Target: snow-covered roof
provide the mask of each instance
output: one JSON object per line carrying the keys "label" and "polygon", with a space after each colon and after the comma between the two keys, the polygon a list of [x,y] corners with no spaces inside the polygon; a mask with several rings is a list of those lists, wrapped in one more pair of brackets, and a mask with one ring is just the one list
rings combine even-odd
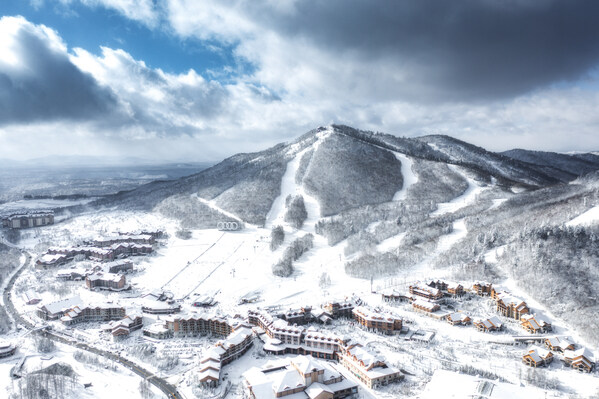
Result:
{"label": "snow-covered roof", "polygon": [[76,306],[83,306],[83,302],[79,296],[74,296],[76,297],[69,298],[54,302],[39,306],[41,308],[45,308],[49,313],[54,314],[60,313],[68,309],[70,309]]}
{"label": "snow-covered roof", "polygon": [[297,356],[293,361],[293,363],[299,371],[303,374],[310,373],[316,371],[324,370],[324,367],[311,356]]}
{"label": "snow-covered roof", "polygon": [[413,303],[414,306],[418,306],[426,309],[430,311],[431,311],[435,310],[438,306],[437,304],[433,303],[430,302],[420,298],[417,299],[413,301]]}

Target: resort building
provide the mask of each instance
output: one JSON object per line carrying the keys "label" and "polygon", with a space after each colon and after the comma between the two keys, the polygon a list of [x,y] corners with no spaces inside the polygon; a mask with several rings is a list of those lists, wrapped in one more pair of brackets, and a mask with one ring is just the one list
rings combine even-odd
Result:
{"label": "resort building", "polygon": [[173,300],[165,301],[161,301],[159,300],[147,299],[142,306],[142,312],[150,314],[161,315],[168,315],[178,313],[181,311],[181,305]]}
{"label": "resort building", "polygon": [[104,269],[109,273],[119,273],[128,272],[133,270],[133,264],[132,262],[127,260],[121,259],[122,260],[118,260],[107,263],[104,265]]}
{"label": "resort building", "polygon": [[503,325],[499,318],[495,316],[485,319],[477,319],[473,321],[473,325],[480,331],[487,332],[498,331],[502,329]]}
{"label": "resort building", "polygon": [[472,290],[476,295],[481,296],[491,296],[491,291],[492,293],[493,288],[491,283],[479,282],[478,282],[474,284],[473,283]]}
{"label": "resort building", "polygon": [[454,313],[450,313],[446,318],[447,322],[451,324],[452,325],[467,325],[471,323],[471,318],[465,313],[460,312],[456,312]]}
{"label": "resort building", "polygon": [[565,339],[566,338],[552,337],[546,339],[544,343],[546,347],[550,350],[558,352],[563,353],[568,350],[573,351],[575,348],[574,344]]}
{"label": "resort building", "polygon": [[375,388],[382,385],[386,385],[392,382],[398,381],[404,378],[403,374],[398,370],[387,365],[383,357],[375,354],[358,344],[351,346],[340,354],[340,363],[361,381],[369,388]]}
{"label": "resort building", "polygon": [[83,306],[83,302],[79,296],[66,299],[39,306],[36,313],[41,319],[46,320],[57,320],[61,318],[67,311],[75,307],[79,307]]}
{"label": "resort building", "polygon": [[330,314],[333,319],[343,318],[347,318],[349,319],[353,318],[353,312],[354,306],[352,302],[346,301],[335,301],[333,302],[329,302],[322,306],[323,309],[329,314]]}
{"label": "resort building", "polygon": [[130,285],[127,285],[125,276],[117,274],[112,273],[108,273],[96,272],[96,273],[86,276],[86,285],[88,289],[93,290],[103,290],[120,291],[128,289]]}
{"label": "resort building", "polygon": [[104,305],[88,306],[75,306],[70,309],[66,310],[61,318],[61,322],[65,325],[71,325],[83,322],[103,322],[123,319],[127,315],[124,307],[117,306],[110,304],[102,304]]}
{"label": "resort building", "polygon": [[243,374],[248,397],[252,399],[271,399],[283,397],[313,399],[338,399],[356,397],[358,393],[358,387],[356,383],[346,379],[336,370],[326,363],[321,362],[309,356],[298,356],[293,358],[289,358],[274,362],[270,362],[261,368],[254,367]]}
{"label": "resort building", "polygon": [[436,303],[430,302],[426,300],[419,298],[412,302],[412,306],[415,311],[426,313],[432,313],[437,311],[440,310],[440,305]]}
{"label": "resort building", "polygon": [[431,287],[420,283],[418,283],[409,286],[409,291],[412,296],[416,296],[424,298],[430,301],[436,301],[442,299],[443,295],[442,291],[440,289]]}
{"label": "resort building", "polygon": [[587,348],[581,348],[575,351],[569,350],[564,351],[564,355],[563,359],[564,363],[573,368],[579,371],[588,372],[590,373],[595,367],[595,363],[594,358],[592,354]]}
{"label": "resort building", "polygon": [[161,340],[165,339],[172,338],[173,335],[171,331],[165,327],[164,323],[155,323],[143,329],[143,333],[144,337],[147,337],[153,339]]}
{"label": "resort building", "polygon": [[506,293],[495,294],[496,300],[496,308],[499,313],[506,317],[511,318],[518,320],[522,320],[522,316],[529,313],[529,309],[526,303],[522,300],[518,298],[512,296]]}
{"label": "resort building", "polygon": [[2,217],[2,226],[8,228],[19,229],[39,227],[54,224],[54,212],[50,211],[35,211],[33,212],[25,212],[6,215]]}
{"label": "resort building", "polygon": [[529,314],[521,315],[521,326],[526,330],[531,333],[544,333],[552,330],[552,326],[548,323],[543,320],[537,320],[534,316]]}
{"label": "resort building", "polygon": [[402,321],[401,319],[390,314],[375,312],[363,307],[359,307],[352,310],[355,320],[364,327],[370,330],[379,331],[390,335],[401,331],[402,327]]}
{"label": "resort building", "polygon": [[108,325],[108,326],[114,338],[123,338],[129,336],[131,332],[143,328],[143,318],[141,313],[133,313],[120,320],[111,322]]}
{"label": "resort building", "polygon": [[539,348],[533,348],[523,355],[522,358],[523,363],[528,366],[536,368],[550,364],[553,360],[553,353],[545,349]]}

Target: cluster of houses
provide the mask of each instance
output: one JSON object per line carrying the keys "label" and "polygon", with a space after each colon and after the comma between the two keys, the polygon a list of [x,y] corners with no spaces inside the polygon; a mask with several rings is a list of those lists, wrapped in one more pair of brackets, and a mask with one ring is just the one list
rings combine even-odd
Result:
{"label": "cluster of houses", "polygon": [[[367,386],[373,388],[400,380],[404,377],[399,370],[387,365],[384,359],[378,355],[371,352],[358,343],[352,342],[350,338],[323,333],[318,331],[313,327],[306,328],[300,325],[292,325],[280,318],[274,317],[265,311],[252,310],[248,312],[248,321],[256,327],[255,331],[264,343],[264,352],[276,355],[292,354],[337,361]],[[377,323],[381,323],[380,330],[388,334],[391,329],[395,331],[401,330],[401,320],[399,320],[399,327],[396,323],[398,319],[387,320],[385,315],[380,322],[374,311],[370,312],[362,307],[352,309],[351,315],[362,324],[372,323],[372,317],[376,317]],[[331,308],[336,307],[333,303],[329,303],[325,307]],[[347,310],[343,314],[348,315]]]}
{"label": "cluster of houses", "polygon": [[199,379],[201,384],[205,386],[215,386],[219,384],[221,377],[221,367],[235,360],[247,352],[252,345],[254,336],[251,326],[242,317],[227,318],[222,316],[192,313],[187,315],[179,315],[167,317],[163,323],[154,324],[143,330],[143,335],[155,339],[161,339],[206,336],[205,335],[227,337],[221,340],[203,356],[200,362]]}
{"label": "cluster of houses", "polygon": [[[437,280],[427,284],[417,283],[409,286],[409,295],[402,294],[396,290],[387,290],[382,293],[382,300],[389,302],[410,302],[414,310],[438,319],[444,320],[453,325],[466,325],[471,324],[482,332],[493,332],[504,329],[504,324],[499,317],[478,318],[473,320],[464,312],[445,312],[440,309],[445,297],[458,297],[465,294],[466,290],[458,283],[445,282]],[[530,313],[531,311],[525,301],[506,292],[497,291],[490,283],[476,282],[469,291],[479,296],[488,297],[494,300],[496,312],[504,317],[518,321],[523,329],[532,334],[552,332],[551,324]],[[582,371],[590,372],[595,366],[592,355],[586,348],[580,348],[574,351],[574,345],[566,340],[552,337],[544,340],[546,348],[540,348],[536,347],[529,350],[522,356],[523,363],[532,367],[538,367],[548,365],[553,361],[554,355],[551,351],[556,351],[562,355],[562,361],[573,368]]]}
{"label": "cluster of houses", "polygon": [[8,214],[2,216],[2,226],[8,228],[15,229],[19,229],[39,227],[54,224],[54,212],[49,210],[47,211],[25,211]]}
{"label": "cluster of houses", "polygon": [[[409,286],[409,295],[402,294],[396,290],[387,290],[382,293],[382,300],[389,302],[410,302],[413,310],[437,319],[444,320],[453,325],[464,325],[473,324],[479,331],[490,332],[501,330],[504,325],[498,317],[481,318],[473,320],[464,312],[450,312],[442,311],[441,307],[446,297],[460,297],[467,292],[461,284],[452,282],[444,282],[438,280],[425,284],[419,282]],[[480,296],[487,296],[495,300],[496,311],[502,316],[520,321],[522,328],[531,333],[543,333],[552,330],[551,324],[532,315],[525,301],[504,292],[499,292],[494,289],[491,284],[483,283],[475,283],[469,291]]]}
{"label": "cluster of houses", "polygon": [[68,262],[72,260],[77,256],[82,256],[87,259],[91,259],[104,262],[132,256],[145,255],[152,253],[156,238],[161,236],[163,232],[153,232],[144,234],[130,235],[121,235],[95,239],[81,246],[67,247],[51,247],[45,253],[40,256],[36,262],[37,268],[43,268],[60,265]]}
{"label": "cluster of houses", "polygon": [[544,340],[545,348],[534,347],[523,354],[522,359],[523,363],[534,368],[545,366],[551,363],[555,357],[553,352],[560,354],[562,362],[568,366],[579,371],[590,372],[594,369],[595,365],[593,354],[588,349],[581,347],[575,350],[575,345],[566,339],[558,337],[549,337]]}

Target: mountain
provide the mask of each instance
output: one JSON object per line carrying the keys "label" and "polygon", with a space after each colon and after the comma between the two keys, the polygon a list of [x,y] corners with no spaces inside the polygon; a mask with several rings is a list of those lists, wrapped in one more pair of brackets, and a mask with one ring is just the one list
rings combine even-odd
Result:
{"label": "mountain", "polygon": [[549,152],[534,151],[519,149],[515,149],[503,152],[502,151],[501,155],[533,165],[540,171],[558,178],[562,181],[570,181],[580,176],[590,173],[599,169],[599,156],[593,153],[573,154],[564,154]]}
{"label": "mountain", "polygon": [[[346,126],[334,125],[313,130],[293,141],[260,152],[235,155],[197,174],[170,181],[157,181],[98,200],[96,206],[157,212],[180,221],[181,228],[215,228],[219,222],[236,220],[269,229],[280,224],[287,234],[282,243],[295,239],[289,248],[299,249],[293,259],[307,250],[313,252],[310,259],[327,259],[327,248],[337,251],[333,259],[343,263],[345,273],[356,278],[389,278],[399,275],[440,274],[455,280],[502,282],[523,289],[556,315],[574,326],[591,342],[599,343],[599,334],[593,324],[599,307],[593,298],[599,297],[599,228],[594,216],[599,206],[599,162],[596,154],[561,154],[520,150],[494,153],[451,137],[438,135],[410,138],[363,131]],[[277,263],[277,275],[293,274],[292,258]],[[308,241],[299,239],[308,232],[314,235],[317,246],[311,250]]]}
{"label": "mountain", "polygon": [[[355,208],[389,202],[402,185],[401,163],[396,154],[412,157],[421,173],[431,175],[428,190],[445,186],[450,191],[462,184],[462,190],[466,188],[463,176],[448,167],[460,167],[481,182],[498,184],[502,188],[518,187],[525,189],[537,189],[575,178],[575,174],[555,173],[551,169],[483,149],[447,136],[427,136],[419,138],[402,138],[386,134],[361,131],[350,127],[334,125],[327,128],[318,128],[287,144],[281,144],[261,152],[235,155],[208,169],[196,174],[173,181],[157,181],[128,192],[123,192],[100,201],[99,205],[120,205],[134,209],[152,209],[158,207],[171,216],[180,213],[195,215],[199,211],[208,226],[220,213],[214,213],[217,208],[233,214],[246,222],[262,225],[275,199],[280,194],[280,183],[289,162],[301,153],[301,179],[303,187],[318,200],[322,216],[329,216]],[[194,201],[181,197],[194,194],[211,204]],[[568,171],[576,166],[570,163]]]}

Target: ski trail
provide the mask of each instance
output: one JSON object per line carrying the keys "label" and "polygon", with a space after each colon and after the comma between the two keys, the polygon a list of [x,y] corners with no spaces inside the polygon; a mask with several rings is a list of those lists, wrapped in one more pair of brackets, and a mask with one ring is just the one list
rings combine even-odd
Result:
{"label": "ski trail", "polygon": [[224,215],[240,222],[244,223],[241,218],[232,213],[225,210],[221,208],[216,205],[214,200],[209,201],[200,197],[196,194],[192,194],[192,196],[205,205],[218,212],[224,214]]}
{"label": "ski trail", "polygon": [[403,180],[403,184],[401,189],[394,194],[393,201],[400,201],[405,199],[409,188],[418,181],[418,176],[414,173],[412,169],[413,165],[413,161],[405,155],[401,153],[392,151],[395,156],[401,163],[401,172]]}
{"label": "ski trail", "polygon": [[489,188],[480,186],[475,180],[462,173],[456,165],[447,165],[453,170],[464,177],[468,183],[468,187],[463,194],[446,203],[439,203],[437,206],[437,210],[431,213],[431,216],[438,216],[455,212],[473,203],[478,195]]}
{"label": "ski trail", "polygon": [[320,206],[317,200],[306,192],[302,185],[296,184],[295,178],[299,165],[304,154],[311,150],[316,151],[321,143],[330,135],[331,131],[324,131],[318,134],[318,140],[310,146],[295,154],[294,158],[288,162],[285,172],[281,180],[281,187],[280,194],[274,201],[266,217],[265,228],[271,228],[275,225],[285,225],[284,218],[286,209],[285,200],[289,195],[302,195],[308,216],[302,229],[310,232],[314,232],[314,225],[320,216]]}

